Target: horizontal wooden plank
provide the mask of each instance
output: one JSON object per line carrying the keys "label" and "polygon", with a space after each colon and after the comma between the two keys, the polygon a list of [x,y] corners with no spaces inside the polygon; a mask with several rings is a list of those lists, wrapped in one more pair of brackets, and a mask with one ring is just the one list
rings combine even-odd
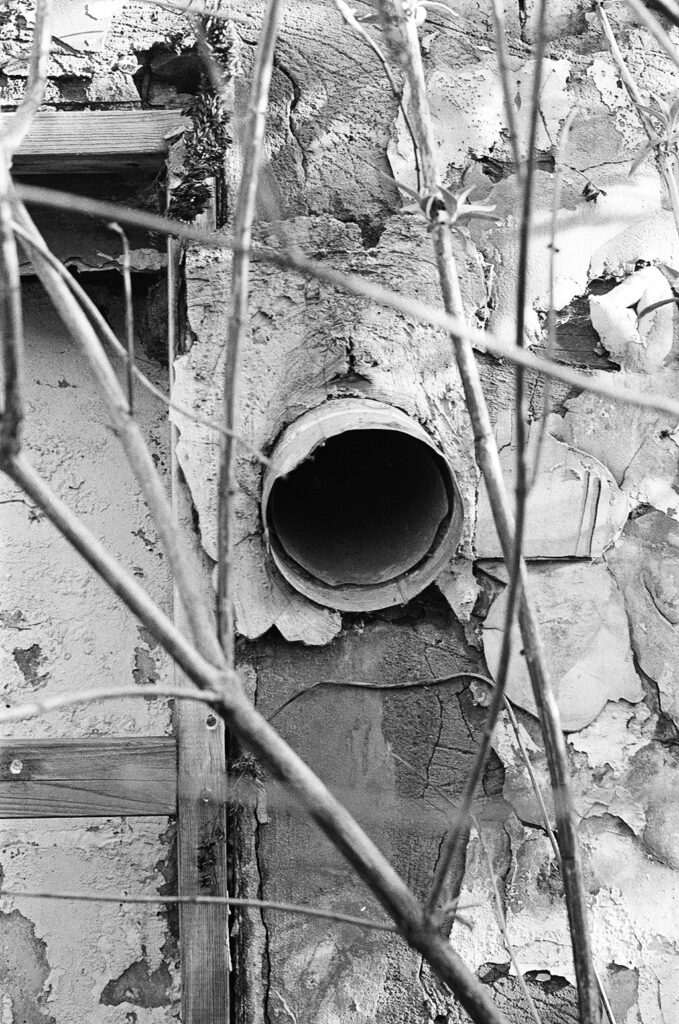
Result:
{"label": "horizontal wooden plank", "polygon": [[[166,110],[47,111],[42,111],[36,117],[14,160],[14,169],[19,173],[54,172],[60,170],[84,171],[100,169],[109,171],[127,164],[160,164],[165,157],[168,147],[167,136],[188,123],[179,110]],[[0,117],[0,133],[12,115],[3,113]]]}
{"label": "horizontal wooden plank", "polygon": [[177,775],[176,742],[172,737],[95,737],[83,739],[28,739],[0,740],[0,818],[141,815],[167,815],[176,813],[177,797]]}

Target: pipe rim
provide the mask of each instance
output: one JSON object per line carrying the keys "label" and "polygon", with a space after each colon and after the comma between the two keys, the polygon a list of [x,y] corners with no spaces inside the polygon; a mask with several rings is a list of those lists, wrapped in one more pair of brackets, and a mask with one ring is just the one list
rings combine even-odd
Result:
{"label": "pipe rim", "polygon": [[[302,415],[286,428],[273,448],[271,459],[276,469],[268,467],[264,475],[261,506],[266,545],[277,568],[294,589],[318,604],[341,611],[371,611],[407,603],[434,581],[454,555],[461,538],[464,522],[463,500],[451,466],[432,438],[419,423],[397,408],[372,399],[343,398],[330,400]],[[448,498],[448,509],[426,554],[414,566],[386,581],[373,584],[329,584],[314,576],[286,552],[271,521],[270,505],[274,484],[309,460],[317,448],[332,438],[348,432],[361,430],[398,431],[425,444],[433,454]]]}

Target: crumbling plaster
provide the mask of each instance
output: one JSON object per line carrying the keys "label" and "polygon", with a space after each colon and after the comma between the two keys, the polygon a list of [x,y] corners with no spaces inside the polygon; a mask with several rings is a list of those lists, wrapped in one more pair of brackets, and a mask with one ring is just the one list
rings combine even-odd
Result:
{"label": "crumbling plaster", "polygon": [[[529,530],[534,576],[544,582],[553,621],[549,650],[560,666],[577,645],[578,666],[597,648],[596,679],[559,690],[581,821],[596,956],[621,1024],[669,1024],[677,1017],[676,731],[676,422],[580,394],[553,409],[539,494],[541,516],[553,508],[564,532]],[[243,360],[242,432],[266,451],[286,422],[310,406],[344,393],[382,397],[423,420],[454,461],[470,516],[460,556],[439,583],[466,632],[432,593],[401,612],[341,619],[282,586],[267,564],[258,512],[259,466],[246,450],[240,452],[237,561],[239,630],[254,641],[242,645],[253,694],[266,714],[319,678],[393,684],[480,667],[478,646],[484,639],[490,664],[503,576],[496,563],[472,578],[472,557],[498,558],[481,493],[478,530],[473,534],[477,479],[448,342],[437,333],[294,276],[255,263],[251,283],[251,329]],[[601,278],[610,284],[608,323],[631,322],[626,347],[599,321],[607,369],[637,388],[676,395],[675,318],[666,312],[648,325],[660,339],[651,350],[642,331],[635,336],[627,302],[638,263],[651,264],[657,288],[679,267],[676,234],[650,159],[630,178],[629,159],[643,139],[591,13],[577,0],[551,5],[546,83],[542,93],[534,239],[526,324],[529,343],[541,344],[547,303],[548,212],[553,178],[550,166],[564,118],[573,103],[581,106],[569,141],[557,255],[556,307],[564,312]],[[398,196],[380,172],[412,185],[413,166],[401,116],[377,65],[340,23],[332,4],[289,4],[278,51],[268,172],[287,235],[313,255],[436,302],[438,294],[424,222],[398,211]],[[482,713],[464,686],[410,692],[316,691],[285,711],[281,730],[356,809],[417,890],[426,887],[448,813],[439,789],[454,794],[468,765]],[[447,184],[477,184],[477,196],[495,205],[501,224],[472,229],[472,246],[460,251],[466,307],[502,337],[511,339],[515,297],[517,187],[494,64],[488,12],[472,1],[460,4],[461,22],[431,17],[423,31],[423,49]],[[244,1020],[338,1021],[459,1020],[454,1006],[405,949],[311,924],[292,926],[267,913],[252,916],[259,935],[246,948],[242,964],[257,977],[240,1012]],[[480,817],[502,890],[509,933],[533,988],[544,995],[543,1020],[563,1020],[572,968],[558,875],[511,732],[502,720]],[[307,864],[299,859],[318,842],[305,821],[287,807],[277,812],[275,791],[269,784],[269,811],[260,809],[251,832],[244,888],[282,899],[336,900],[343,909],[377,912],[327,846]],[[80,53],[58,52],[47,99],[55,105],[139,103],[131,78],[135,56],[176,24],[172,16],[144,5],[112,4],[110,29]],[[205,415],[218,412],[229,258],[196,247],[187,254],[187,316],[192,348],[176,365],[178,395]],[[476,833],[471,834],[462,902],[484,901],[454,932],[455,945],[501,997],[509,959],[494,916],[485,863]],[[192,489],[206,551],[214,557],[215,441],[179,417],[181,464]],[[650,38],[616,10],[623,45],[644,92],[673,93],[677,78]],[[528,107],[534,4],[507,7],[513,80],[520,119]],[[95,976],[109,979],[143,955],[157,966],[162,932],[154,931],[145,953],[133,918],[111,915],[113,934],[127,922],[122,955]],[[574,644],[572,621],[595,579],[605,640]],[[14,25],[0,93],[10,104],[21,93],[27,33]],[[520,726],[547,794],[544,757],[529,700],[517,682]],[[231,4],[247,54],[262,5]],[[44,637],[12,612],[4,624],[27,652]],[[57,928],[26,905],[38,937],[58,948]],[[51,468],[67,487],[81,487],[72,466],[52,457]],[[511,425],[497,417],[506,467],[511,465]],[[484,358],[481,367],[491,390],[504,368]],[[135,1009],[140,1022],[167,1020],[167,1009]],[[56,679],[56,640],[46,638],[46,670]],[[101,1021],[124,1021],[122,1006],[97,1008]],[[138,822],[154,864],[158,833]],[[156,706],[114,720],[134,729]],[[425,774],[423,783],[391,755],[396,750]],[[135,635],[126,621],[121,627],[131,639],[124,671],[130,676]],[[143,544],[134,547],[134,563],[144,567],[152,556]],[[585,540],[575,507],[593,516]],[[113,724],[96,716],[82,727],[105,730]],[[588,180],[599,193],[589,204],[581,193]],[[16,692],[27,682],[13,658]],[[113,824],[105,826],[106,844],[118,842]],[[510,404],[505,384],[492,405]],[[74,715],[52,719],[71,732]],[[7,514],[26,517],[29,510],[11,505]],[[156,93],[156,102],[173,100],[168,89]]]}
{"label": "crumbling plaster", "polygon": [[[677,493],[675,423],[581,395],[554,412],[542,455],[542,474],[529,506],[527,546],[547,643],[574,771],[585,853],[597,962],[626,1024],[660,1024],[673,1019],[676,888],[674,839],[675,755],[667,742],[674,713],[674,589],[666,570],[672,542],[664,527]],[[606,281],[609,293],[589,302],[608,368],[644,390],[675,394],[675,314],[669,309],[635,329],[634,309],[669,292],[678,243],[658,178],[650,160],[630,179],[629,160],[643,140],[596,27],[574,3],[557,11],[542,100],[539,147],[544,157],[536,177],[536,225],[532,249],[526,323],[529,343],[542,345],[548,290],[549,210],[553,180],[550,165],[565,116],[575,103],[581,105],[567,152],[563,204],[558,220],[555,302],[558,311],[588,295],[591,282]],[[442,433],[438,395],[445,380],[457,424],[459,395],[445,345],[401,318],[256,263],[251,284],[251,330],[243,358],[242,422],[248,438],[267,452],[285,422],[335,394],[377,394],[423,419],[452,458],[459,457],[460,429]],[[425,33],[427,71],[443,167],[450,187],[476,183],[478,196],[495,205],[501,223],[471,228],[474,247],[460,254],[468,313],[481,315],[501,338],[512,338],[516,293],[518,193],[493,59],[478,45],[436,25]],[[556,1020],[564,1007],[548,979],[572,979],[570,947],[558,876],[533,795],[504,722],[494,744],[505,773],[505,813],[487,810],[483,829],[496,858],[510,934],[523,968],[534,973]],[[284,637],[315,645],[330,641],[330,678],[362,678],[378,664],[385,683],[400,675],[375,647],[374,622],[357,634],[288,592],[284,602],[259,540],[257,464],[244,452],[239,462],[238,570],[239,590],[239,629],[253,638],[274,622]],[[293,951],[287,930],[268,918],[263,948],[270,978],[265,1012],[274,1020],[287,1014],[281,996],[300,1020],[392,1019],[385,1009],[389,997],[408,990],[406,964],[377,966],[381,955],[373,944],[373,985],[356,976],[347,956],[338,975],[337,947],[323,928],[297,928]],[[285,220],[287,237],[341,269],[376,273],[389,285],[435,300],[436,286],[421,220],[394,213],[374,246],[363,250],[356,230],[322,218]],[[188,315],[194,345],[178,366],[180,394],[203,411],[213,411],[220,387],[215,381],[229,259],[195,251],[189,256]],[[307,849],[297,823],[272,813],[258,827],[258,867],[267,892],[296,892],[316,901],[326,891],[355,892],[350,880],[323,881],[324,869],[314,860],[318,889],[309,890],[310,866],[301,871],[290,850]],[[427,830],[414,808],[395,810],[410,785],[379,749],[385,726],[378,718],[357,748],[347,736],[332,755],[325,740],[317,768],[342,789],[345,770],[385,763],[369,784],[375,805]],[[469,927],[455,926],[454,941],[473,966],[509,963],[494,913],[485,860],[473,835],[468,851],[463,900],[483,900]],[[194,427],[182,426],[182,463],[193,488],[206,546],[213,555],[214,458]],[[675,76],[647,39],[623,24],[643,90],[673,91]],[[461,567],[469,553],[467,536],[457,563],[440,580],[459,617],[469,619],[477,587]],[[502,616],[502,571],[479,577],[492,606],[482,631],[485,653],[492,672]],[[387,147],[392,177],[413,187],[414,167],[400,114]],[[314,761],[310,736],[324,734],[308,704],[289,709],[291,738]],[[515,38],[510,67],[520,118],[527,110],[531,62],[525,47]],[[481,487],[473,541],[477,557],[498,558],[499,549]],[[509,692],[519,707],[534,710],[517,639]],[[422,973],[422,1015],[453,1020],[454,1010]],[[514,454],[510,416],[499,412],[496,427],[504,467],[511,482]],[[262,707],[287,692],[286,671],[279,669],[275,683],[257,672],[257,699]],[[532,716],[518,712],[546,792],[544,757]],[[296,690],[323,649],[291,654]],[[337,742],[350,720],[339,697],[332,704]],[[391,849],[412,881],[412,828],[407,828],[407,854]],[[475,493],[475,475],[457,461],[466,500]],[[320,163],[328,191],[335,189],[335,158]],[[351,718],[366,729],[366,710],[353,695]],[[440,724],[430,769],[449,742]],[[338,643],[353,647],[351,669],[344,670]],[[368,645],[372,655],[361,676],[354,661]],[[586,202],[581,192],[588,180],[599,191],[596,202]],[[360,225],[365,197],[356,194],[352,219]],[[495,183],[481,172],[485,161],[502,172]],[[653,584],[639,591],[639,559]],[[624,347],[611,325],[628,324]],[[370,697],[382,716],[390,697]],[[252,645],[253,656],[268,658],[262,641]],[[565,25],[579,29],[570,40],[556,31]],[[642,65],[638,59],[640,37],[650,58]],[[368,114],[349,122],[358,136]],[[650,665],[656,634],[665,639]],[[431,850],[416,875],[431,869]],[[447,709],[451,697],[441,692],[437,702]],[[303,81],[295,109],[306,101]]]}
{"label": "crumbling plaster", "polygon": [[[0,673],[3,707],[44,696],[110,686],[171,682],[169,659],[28,500],[5,477],[0,494]],[[156,908],[7,898],[1,900],[0,937],[9,962],[1,982],[3,1021],[42,1021],[129,1024],[132,1008],[138,1024],[160,1024],[170,1019],[177,1000],[177,971],[165,914]],[[172,599],[167,572],[148,513],[134,483],[85,362],[60,325],[46,296],[34,281],[23,281],[26,328],[26,454],[62,497],[167,609]],[[168,820],[159,818],[7,819],[0,825],[0,866],[8,889],[156,894],[164,879],[157,867],[173,856],[165,835]],[[2,727],[4,736],[72,738],[84,736],[162,735],[170,731],[168,702],[122,699],[60,709],[42,717]],[[162,1006],[146,1005],[143,990],[116,1006],[99,1004],[106,986],[138,960],[155,970],[165,963],[169,981]],[[139,390],[136,415],[161,471],[167,464],[167,423],[163,407]],[[106,294],[105,310],[114,328],[120,328],[121,294],[95,286],[92,293],[100,299]],[[40,984],[18,983],[31,947],[40,953]],[[25,948],[13,937],[19,921],[29,922]],[[146,365],[158,385],[166,386],[162,370]]]}

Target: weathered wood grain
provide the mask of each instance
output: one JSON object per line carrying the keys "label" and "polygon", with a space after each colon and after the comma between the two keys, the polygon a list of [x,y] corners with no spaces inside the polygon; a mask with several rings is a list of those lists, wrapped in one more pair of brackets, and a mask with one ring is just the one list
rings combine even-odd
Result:
{"label": "weathered wood grain", "polygon": [[[178,746],[177,784],[178,796],[177,850],[178,890],[180,895],[227,896],[226,844],[227,840],[226,743],[224,723],[207,708],[192,701],[176,701],[174,722]],[[223,907],[185,904],[180,907],[180,948],[182,979],[182,1021],[186,1024],[228,1024],[230,1017],[229,973],[230,969],[229,934],[229,915]],[[210,572],[194,531],[191,499],[173,454],[172,484],[173,500],[178,527],[199,561],[203,559],[205,592],[208,603],[214,598],[210,588]],[[170,258],[168,287],[170,315],[168,330],[171,353],[176,351],[177,268],[174,258]],[[186,614],[175,593],[174,618],[181,630],[187,631]],[[204,226],[209,230],[214,224],[209,210],[205,215]],[[185,677],[175,668],[175,680],[179,685]],[[172,426],[172,447],[176,444],[177,428]]]}
{"label": "weathered wood grain", "polygon": [[0,818],[101,816],[118,815],[138,816],[175,814],[177,804],[177,766],[176,743],[172,737],[136,737],[124,738],[95,737],[83,739],[21,739],[0,741]]}
{"label": "weathered wood grain", "polygon": [[[188,123],[179,110],[136,110],[79,111],[44,111],[37,115],[15,158],[14,169],[20,173],[107,170],[127,164],[155,164],[164,160],[168,149],[168,136]],[[0,115],[0,133],[11,116]]]}

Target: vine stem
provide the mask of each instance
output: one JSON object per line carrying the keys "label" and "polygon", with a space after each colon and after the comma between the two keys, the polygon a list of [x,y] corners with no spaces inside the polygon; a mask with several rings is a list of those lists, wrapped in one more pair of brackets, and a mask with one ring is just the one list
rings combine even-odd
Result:
{"label": "vine stem", "polygon": [[248,309],[249,271],[256,200],[275,45],[282,13],[282,0],[269,0],[256,53],[247,116],[243,129],[243,154],[241,176],[233,230],[235,244],[232,265],[224,379],[223,414],[225,433],[222,438],[219,472],[217,608],[219,637],[229,667],[234,667],[233,572],[233,509],[236,492],[233,434],[239,394],[240,353],[246,328]]}
{"label": "vine stem", "polygon": [[[650,117],[639,107],[643,102],[639,89],[627,66],[614,33],[607,13],[600,0],[596,0],[595,7],[604,36],[623,83],[647,136],[652,143],[656,136]],[[659,172],[667,188],[677,231],[679,235],[679,193],[676,176],[676,160],[667,153],[656,150],[656,160]],[[658,41],[658,35],[663,36],[662,31],[658,25],[656,32],[650,27],[651,15],[643,17],[633,0],[626,0]],[[670,50],[664,47],[675,64],[679,69],[679,55],[674,47],[668,42]]]}
{"label": "vine stem", "polygon": [[[101,340],[110,346],[111,351],[122,360],[126,367],[131,364],[134,376],[146,390],[166,406],[185,418],[219,434],[226,434],[225,428],[216,420],[197,414],[188,408],[176,402],[153,383],[130,359],[128,352],[121,343],[88,294],[67,269],[47,248],[15,222],[11,223],[15,234],[25,245],[29,254],[31,250],[37,251],[67,285],[95,328]],[[264,466],[276,471],[276,465],[242,435],[235,431],[231,433],[236,443],[240,445]]]}
{"label": "vine stem", "polygon": [[[519,620],[534,697],[543,731],[556,809],[563,875],[578,991],[581,1024],[595,1024],[599,1002],[592,962],[582,864],[565,744],[534,607],[530,598],[526,567],[520,562],[518,580],[521,590]],[[506,563],[511,566],[514,552],[514,527],[500,465],[498,452],[472,348],[467,339],[454,334],[452,340],[475,438],[477,458],[485,480],[496,528]],[[427,195],[439,195],[439,179],[433,130],[427,99],[424,73],[415,21],[399,12],[397,20],[401,24],[403,45],[407,54],[406,73],[410,86],[413,121],[420,151],[424,185]],[[462,319],[463,313],[459,283],[456,271],[450,230],[447,224],[438,221],[430,225],[445,310]],[[453,852],[449,844],[439,859],[427,905],[430,915],[439,901],[448,871],[445,853]]]}
{"label": "vine stem", "polygon": [[[338,290],[395,310],[421,323],[440,328],[466,341],[477,350],[522,366],[583,391],[593,393],[612,401],[666,413],[679,417],[679,400],[670,396],[646,393],[609,380],[610,375],[597,376],[562,365],[494,337],[491,333],[470,326],[464,318],[398,293],[357,275],[339,272],[292,249],[284,251],[256,245],[251,252],[254,259],[285,269],[290,269],[325,283]],[[32,185],[18,184],[13,187],[15,196],[29,203],[119,221],[181,239],[197,242],[211,248],[236,250],[232,238],[225,232],[208,233],[203,230],[159,215],[128,209],[118,205]]]}
{"label": "vine stem", "polygon": [[396,933],[396,927],[389,923],[360,918],[356,916],[310,907],[300,904],[225,896],[208,896],[198,895],[176,896],[133,896],[49,891],[22,891],[3,887],[0,891],[0,897],[28,899],[47,899],[63,901],[141,905],[204,905],[232,907],[252,907],[317,918],[353,925],[365,929]]}
{"label": "vine stem", "polygon": [[425,957],[442,980],[450,987],[476,1024],[506,1024],[506,1020],[480,983],[443,937],[431,928],[416,897],[349,813],[252,705],[233,674],[218,668],[206,660],[152,601],[131,575],[127,573],[19,454],[2,468],[35,502],[65,537],[139,618],[194,683],[201,689],[217,696],[213,706],[243,743],[268,766],[274,776],[290,790],[316,823],[354,868],[392,918],[399,932],[411,946]]}

